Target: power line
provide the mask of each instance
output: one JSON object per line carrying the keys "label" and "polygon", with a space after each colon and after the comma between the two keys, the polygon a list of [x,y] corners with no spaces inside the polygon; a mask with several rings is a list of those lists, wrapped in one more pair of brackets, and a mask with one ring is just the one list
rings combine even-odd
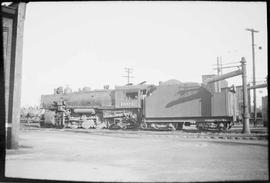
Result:
{"label": "power line", "polygon": [[215,70],[221,70],[222,72],[222,69],[231,68],[240,67],[240,65],[238,66],[228,66],[224,67],[212,68]]}
{"label": "power line", "polygon": [[[238,62],[231,62],[225,63],[221,63],[222,66],[225,65],[238,64],[240,64],[239,60]],[[212,66],[216,66],[218,64],[212,64]],[[221,56],[220,58],[222,58]]]}
{"label": "power line", "polygon": [[237,64],[241,63],[239,61],[237,62],[231,62],[223,64],[224,65]]}

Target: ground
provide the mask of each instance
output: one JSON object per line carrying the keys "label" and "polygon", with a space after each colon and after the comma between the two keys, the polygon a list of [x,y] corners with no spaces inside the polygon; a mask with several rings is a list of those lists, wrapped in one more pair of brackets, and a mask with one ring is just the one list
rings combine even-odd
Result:
{"label": "ground", "polygon": [[6,177],[16,177],[40,179],[65,180],[92,181],[108,181],[112,182],[119,181],[169,182],[174,181],[180,182],[201,181],[248,180],[269,180],[268,167],[268,145],[267,140],[241,140],[201,138],[189,138],[189,133],[183,132],[120,131],[100,130],[88,130],[86,134],[81,131],[46,129],[37,129],[35,130],[22,130],[20,133],[20,148],[16,150],[7,150],[6,163]]}

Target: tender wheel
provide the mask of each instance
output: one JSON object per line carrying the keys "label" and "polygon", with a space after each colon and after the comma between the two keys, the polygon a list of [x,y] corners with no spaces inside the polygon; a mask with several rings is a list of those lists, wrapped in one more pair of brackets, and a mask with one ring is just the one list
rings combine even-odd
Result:
{"label": "tender wheel", "polygon": [[144,122],[143,121],[140,125],[140,126],[142,129],[146,129],[147,128],[147,124]]}
{"label": "tender wheel", "polygon": [[168,130],[175,131],[176,129],[175,124],[169,123],[168,128],[170,129]]}
{"label": "tender wheel", "polygon": [[219,131],[222,131],[223,132],[227,130],[228,128],[228,127],[227,123],[219,123],[218,127]]}
{"label": "tender wheel", "polygon": [[201,123],[197,123],[196,126],[196,128],[200,131],[204,130],[204,125]]}
{"label": "tender wheel", "polygon": [[227,127],[228,131],[233,125],[234,127],[235,122],[229,122],[229,125],[227,122],[228,129]]}

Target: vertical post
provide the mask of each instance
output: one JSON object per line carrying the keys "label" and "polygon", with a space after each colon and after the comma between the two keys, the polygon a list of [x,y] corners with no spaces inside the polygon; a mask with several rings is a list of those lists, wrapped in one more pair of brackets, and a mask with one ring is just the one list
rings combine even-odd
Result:
{"label": "vertical post", "polygon": [[14,84],[13,97],[12,112],[12,137],[11,135],[12,141],[12,148],[17,148],[19,144],[18,139],[18,134],[20,126],[20,116],[21,96],[21,89],[22,69],[22,56],[23,50],[22,52],[23,46],[23,31],[25,15],[26,7],[26,3],[18,3],[17,12],[17,25],[16,30],[17,28],[16,35],[16,46],[14,76],[14,81],[13,86]]}
{"label": "vertical post", "polygon": [[128,76],[127,74],[128,84],[130,83],[129,77],[130,79],[130,72],[129,68],[127,72]]}
{"label": "vertical post", "polygon": [[[220,76],[220,72],[221,70],[220,66],[219,57],[217,57],[217,75]],[[220,82],[219,81],[216,83],[217,87],[217,92],[220,92]]]}
{"label": "vertical post", "polygon": [[[255,56],[254,45],[255,47],[254,42],[254,31],[251,32],[252,38],[252,51],[253,67],[253,86],[257,85],[256,84],[255,73]],[[257,114],[256,101],[256,90],[254,87],[253,92],[253,103],[254,119],[254,126],[256,123]]]}
{"label": "vertical post", "polygon": [[[246,29],[246,30],[251,32],[252,42],[252,53],[253,69],[253,86],[257,85],[256,84],[255,68],[255,53],[254,46],[255,48],[254,39],[254,31],[255,33],[259,32],[259,31],[252,29]],[[253,92],[253,104],[254,120],[254,126],[256,123],[257,114],[256,101],[256,90],[254,87]]]}
{"label": "vertical post", "polygon": [[[251,94],[250,96],[251,90],[248,90],[248,109],[251,114]],[[248,84],[247,87],[250,87],[250,84]]]}
{"label": "vertical post", "polygon": [[63,128],[65,125],[65,114],[63,110],[62,115],[62,124],[61,124]]}
{"label": "vertical post", "polygon": [[243,96],[243,129],[242,133],[244,133],[249,134],[250,132],[249,121],[248,104],[248,99],[247,80],[246,65],[246,61],[244,57],[241,58],[242,74]]}
{"label": "vertical post", "polygon": [[[3,47],[4,55],[3,53],[4,59],[3,65],[4,69],[4,77],[1,77],[1,80],[4,84],[4,98],[5,108],[1,108],[5,114],[5,124],[4,126],[6,131],[5,135],[6,141],[6,148],[10,149],[11,147],[11,138],[12,122],[10,112],[10,107],[12,100],[10,96],[13,90],[11,89],[12,85],[11,79],[12,80],[13,80],[12,76],[14,76],[13,71],[15,59],[14,56],[15,48],[13,45],[15,41],[14,32],[13,34],[15,25],[14,24],[16,17],[16,12],[13,8],[1,6],[1,10],[3,13],[2,23],[3,31]],[[7,12],[7,10],[12,10],[12,12]]]}
{"label": "vertical post", "polygon": [[220,74],[222,75],[223,74],[222,67],[222,57],[220,55]]}
{"label": "vertical post", "polygon": [[6,149],[15,149],[19,146],[18,138],[18,134],[20,126],[20,116],[21,84],[22,66],[23,32],[24,21],[25,17],[26,3],[13,3],[5,7],[1,5],[3,12],[4,18],[3,16],[5,30],[2,32],[4,36],[4,48],[5,54],[4,54],[5,90],[5,104],[6,132]]}

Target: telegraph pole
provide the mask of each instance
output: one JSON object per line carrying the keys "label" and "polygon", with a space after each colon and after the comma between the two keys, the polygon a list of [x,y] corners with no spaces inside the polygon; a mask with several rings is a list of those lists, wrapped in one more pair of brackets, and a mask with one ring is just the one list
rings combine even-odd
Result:
{"label": "telegraph pole", "polygon": [[222,62],[222,57],[220,55],[219,59],[220,65],[220,72],[221,76],[223,74],[222,67],[223,69]]}
{"label": "telegraph pole", "polygon": [[131,74],[133,70],[132,68],[125,68],[125,70],[127,73],[127,75],[122,77],[126,77],[127,79],[127,84],[130,84],[130,78],[134,78],[135,77],[131,76]]}
{"label": "telegraph pole", "polygon": [[[254,46],[255,48],[254,39],[254,33],[258,33],[259,31],[253,29],[247,28],[246,30],[251,32],[252,42],[252,52],[253,68],[253,86],[257,85],[256,84],[255,71],[255,53]],[[253,92],[253,101],[254,117],[254,125],[256,122],[257,117],[256,112],[257,114],[256,105],[256,90],[254,87]]]}

